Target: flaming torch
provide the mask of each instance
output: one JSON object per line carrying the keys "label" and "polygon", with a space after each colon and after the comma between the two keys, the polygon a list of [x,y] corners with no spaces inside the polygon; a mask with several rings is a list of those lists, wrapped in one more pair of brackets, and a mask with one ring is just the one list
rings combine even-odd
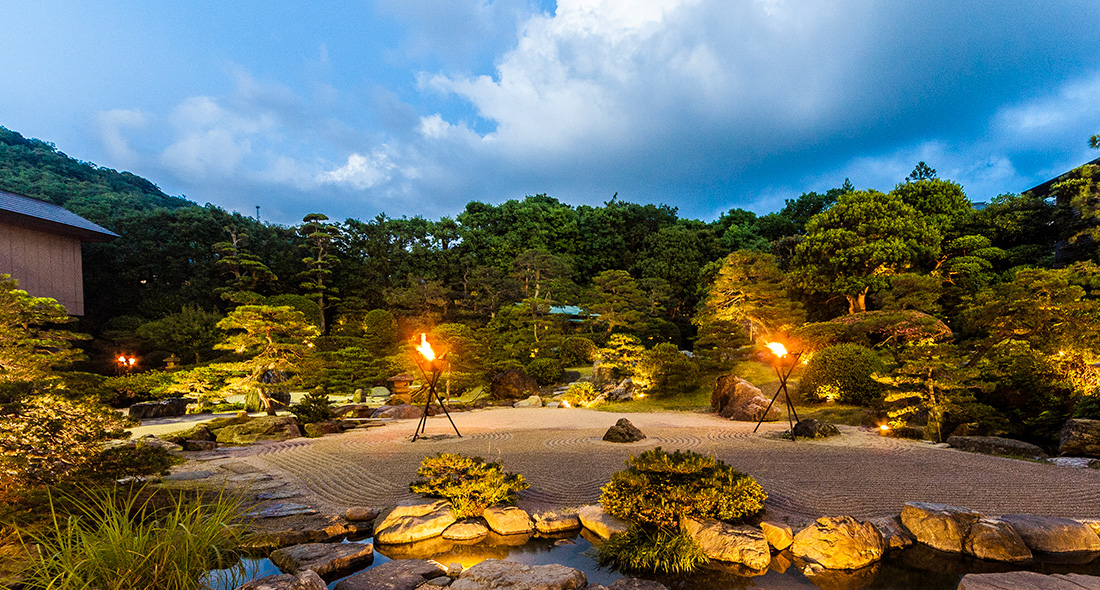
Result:
{"label": "flaming torch", "polygon": [[773,354],[772,366],[780,380],[780,385],[768,406],[754,429],[755,433],[780,395],[783,394],[788,411],[788,419],[792,441],[795,441],[795,425],[799,420],[793,404],[790,398],[787,386],[788,380],[802,353],[803,352],[789,353],[784,345],[778,342],[772,342],[765,345]]}
{"label": "flaming torch", "polygon": [[427,367],[418,359],[417,364],[428,387],[428,391],[425,401],[424,411],[412,438],[413,442],[426,432],[426,421],[433,398],[439,403],[458,436],[462,436],[453,421],[443,401],[437,391],[437,386],[442,370],[439,361],[445,360],[446,354],[438,359],[426,337],[426,333],[421,333],[421,341],[416,350],[426,363]]}

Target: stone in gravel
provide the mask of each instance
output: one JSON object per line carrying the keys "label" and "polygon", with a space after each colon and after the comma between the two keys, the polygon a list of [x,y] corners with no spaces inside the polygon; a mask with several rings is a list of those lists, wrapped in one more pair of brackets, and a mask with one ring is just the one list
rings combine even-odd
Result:
{"label": "stone in gravel", "polygon": [[709,559],[741,564],[753,570],[766,570],[771,557],[769,545],[761,528],[754,526],[738,526],[711,519],[697,520],[688,518],[681,521],[681,530],[698,545]]}
{"label": "stone in gravel", "polygon": [[298,574],[285,574],[268,576],[251,581],[237,588],[236,590],[327,590],[327,586],[319,575],[311,570],[307,570]]}
{"label": "stone in gravel", "polygon": [[384,516],[380,516],[375,526],[375,541],[385,544],[397,544],[408,543],[441,535],[446,528],[456,521],[449,502],[445,499],[429,503],[402,504],[397,506]]}
{"label": "stone in gravel", "polygon": [[1026,561],[1032,559],[1032,553],[1011,525],[997,519],[981,519],[973,524],[963,546],[964,553],[978,558],[992,561],[1013,562]]}
{"label": "stone in gravel", "polygon": [[1100,538],[1090,527],[1077,521],[1065,518],[1047,517],[1031,515],[1014,515],[1003,515],[1000,519],[1011,525],[1031,550],[1044,553],[1067,553],[1096,552],[1100,551]]}
{"label": "stone in gravel", "polygon": [[1031,458],[1047,458],[1046,453],[1038,446],[1018,440],[988,436],[950,436],[946,442],[952,447],[967,451],[993,455],[1017,456]]}
{"label": "stone in gravel", "polygon": [[414,590],[428,580],[433,579],[445,574],[446,570],[440,564],[425,560],[395,560],[378,565],[365,571],[346,578],[335,585],[334,590]]}
{"label": "stone in gravel", "polygon": [[1080,457],[1059,457],[1046,460],[1048,463],[1064,467],[1083,469],[1090,468],[1096,468],[1100,467],[1100,459]]}
{"label": "stone in gravel", "polygon": [[453,523],[444,531],[442,535],[444,539],[459,541],[465,541],[479,539],[485,537],[489,534],[489,527],[478,519],[468,519]]}
{"label": "stone in gravel", "polygon": [[371,418],[415,419],[421,418],[424,413],[423,407],[407,404],[402,404],[394,406],[385,405],[379,408],[372,414]]}
{"label": "stone in gravel", "polygon": [[215,471],[202,470],[198,471],[189,471],[173,473],[170,474],[161,478],[164,481],[186,481],[204,479],[217,475]]}
{"label": "stone in gravel", "polygon": [[221,443],[238,444],[249,444],[261,441],[282,441],[300,437],[301,432],[294,416],[264,416],[255,418],[243,423],[229,426],[219,429],[215,433],[217,441]]}
{"label": "stone in gravel", "polygon": [[378,508],[370,507],[351,507],[346,510],[345,515],[345,520],[356,522],[373,521],[380,515],[380,511]]}
{"label": "stone in gravel", "polygon": [[644,580],[636,578],[624,578],[615,582],[608,587],[608,590],[668,590],[668,587],[658,582],[649,580]]}
{"label": "stone in gravel", "polygon": [[840,435],[840,431],[835,425],[825,422],[810,418],[802,420],[795,424],[793,431],[795,437],[810,438],[810,439],[823,438]]}
{"label": "stone in gravel", "polygon": [[630,526],[624,521],[607,513],[600,505],[588,505],[579,509],[577,512],[578,517],[583,527],[591,531],[601,539],[605,540],[609,539],[612,535],[625,532]]}
{"label": "stone in gravel", "polygon": [[289,490],[280,490],[278,491],[262,492],[256,495],[257,500],[273,500],[286,499],[299,496],[300,492]]}
{"label": "stone in gravel", "polygon": [[551,534],[575,530],[581,528],[581,523],[579,518],[576,513],[566,513],[550,512],[548,513],[537,514],[533,517],[536,529],[539,533],[546,534]]}
{"label": "stone in gravel", "polygon": [[278,518],[288,516],[317,514],[317,510],[309,506],[295,503],[278,503],[266,506],[259,510],[251,513],[251,516],[262,519]]}
{"label": "stone in gravel", "polygon": [[493,506],[484,510],[482,515],[490,529],[499,534],[504,535],[529,534],[535,531],[534,524],[527,512],[517,507],[511,506],[505,507]]}
{"label": "stone in gravel", "polygon": [[214,441],[204,440],[186,440],[181,444],[184,451],[198,452],[203,451],[212,451],[218,449],[218,443]]}
{"label": "stone in gravel", "polygon": [[164,417],[176,417],[185,415],[188,402],[187,398],[169,398],[161,401],[140,403],[132,405],[129,410],[129,417],[140,420]]}
{"label": "stone in gravel", "polygon": [[963,552],[963,545],[973,523],[984,517],[981,513],[967,509],[937,503],[911,502],[904,505],[901,515],[901,521],[908,531],[921,543],[944,552],[959,553]]}
{"label": "stone in gravel", "polygon": [[895,516],[869,519],[868,521],[875,526],[883,538],[886,551],[907,548],[915,542],[915,538],[902,524],[899,517]]}
{"label": "stone in gravel", "polygon": [[234,475],[226,477],[226,481],[236,483],[250,483],[267,481],[271,481],[273,477],[267,474],[257,473],[245,473],[243,474]]}
{"label": "stone in gravel", "polygon": [[542,399],[537,395],[533,395],[525,399],[518,401],[513,404],[513,407],[517,408],[521,408],[542,407],[543,403]]}
{"label": "stone in gravel", "polygon": [[769,545],[777,551],[781,551],[788,548],[793,541],[793,532],[790,527],[782,524],[764,521],[759,524]]}
{"label": "stone in gravel", "polygon": [[759,421],[763,416],[766,421],[779,420],[779,411],[761,391],[750,382],[735,375],[723,375],[716,379],[710,402],[712,409],[720,416],[736,421]]}
{"label": "stone in gravel", "polygon": [[536,566],[493,559],[489,559],[481,562],[464,571],[460,577],[449,587],[453,590],[486,590],[506,588],[510,590],[583,590],[587,585],[587,578],[583,572],[563,565],[553,564]]}
{"label": "stone in gravel", "polygon": [[885,550],[883,539],[875,526],[870,523],[858,521],[850,516],[820,518],[794,536],[791,551],[797,557],[830,570],[856,570],[867,566],[880,560]]}
{"label": "stone in gravel", "polygon": [[1069,419],[1064,425],[1060,435],[1059,455],[1066,456],[1100,457],[1100,420],[1076,419]]}
{"label": "stone in gravel", "polygon": [[549,409],[553,409],[561,407],[561,402],[559,401],[550,401],[552,402],[547,402],[544,407],[548,408]]}
{"label": "stone in gravel", "polygon": [[646,436],[626,418],[620,418],[615,425],[609,428],[603,436],[603,440],[608,442],[623,443],[637,442],[646,438]]}
{"label": "stone in gravel", "polygon": [[982,574],[969,573],[964,575],[956,590],[1010,590],[1017,589],[1040,590],[1100,590],[1100,577],[1082,575],[1078,574],[1064,574],[1044,575],[1039,573],[1026,571]]}
{"label": "stone in gravel", "polygon": [[374,560],[373,548],[372,544],[346,543],[310,543],[281,548],[271,553],[268,559],[283,572],[294,574],[307,570],[311,570],[322,576],[369,566]]}

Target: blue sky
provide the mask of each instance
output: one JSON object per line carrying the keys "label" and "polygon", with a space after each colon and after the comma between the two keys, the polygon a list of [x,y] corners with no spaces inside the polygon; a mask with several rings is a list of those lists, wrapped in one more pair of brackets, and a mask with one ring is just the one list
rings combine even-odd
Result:
{"label": "blue sky", "polygon": [[857,187],[889,190],[922,159],[979,201],[1019,191],[1100,155],[1086,140],[1100,129],[1100,8],[1096,1],[901,0],[350,0],[334,2],[95,1],[9,0],[1,4],[0,125],[53,143],[72,157],[145,176],[167,192],[250,214],[258,204],[264,220],[294,224],[307,212],[320,211],[333,218],[456,214],[471,200],[494,202],[544,192],[571,204],[600,204],[617,192],[623,201],[671,203],[686,216],[709,219],[734,206],[768,213],[803,192],[839,186],[847,176]]}

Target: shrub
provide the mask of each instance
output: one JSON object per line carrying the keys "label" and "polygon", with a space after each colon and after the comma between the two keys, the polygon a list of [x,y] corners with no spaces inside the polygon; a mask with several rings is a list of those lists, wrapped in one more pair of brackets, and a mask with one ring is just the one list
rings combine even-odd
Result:
{"label": "shrub", "polygon": [[561,345],[559,351],[559,356],[563,364],[569,367],[592,363],[595,359],[598,352],[598,348],[592,340],[584,337],[574,336],[564,340]]}
{"label": "shrub", "polygon": [[670,343],[662,343],[644,353],[635,370],[635,382],[656,397],[668,397],[679,394],[689,393],[697,388],[699,379],[699,364],[679,351],[677,347]]}
{"label": "shrub", "polygon": [[94,483],[109,483],[128,476],[166,475],[170,467],[185,462],[182,458],[176,457],[163,448],[144,445],[133,447],[124,447],[105,449],[95,459],[73,473],[73,479]]}
{"label": "shrub", "polygon": [[87,500],[71,498],[76,514],[68,517],[58,513],[51,498],[52,526],[42,533],[29,532],[24,535],[39,546],[24,582],[26,588],[64,590],[94,588],[102,590],[140,590],[151,588],[166,590],[191,590],[203,587],[202,578],[208,570],[228,566],[236,557],[234,553],[243,534],[243,528],[237,526],[241,513],[240,499],[221,494],[209,502],[201,496],[178,495],[166,508],[155,507],[151,496],[138,490],[122,496],[113,488],[89,491]]}
{"label": "shrub", "polygon": [[124,407],[140,402],[163,398],[169,395],[165,389],[172,381],[172,374],[160,371],[150,371],[142,373],[136,373],[106,378],[102,383],[101,387],[106,390],[108,397],[102,400],[103,402],[116,407]]}
{"label": "shrub", "polygon": [[618,378],[634,375],[634,370],[645,352],[640,340],[635,336],[624,334],[613,334],[609,339],[606,347],[599,349],[600,367],[610,369],[613,374],[611,378]]}
{"label": "shrub", "polygon": [[555,359],[545,358],[533,359],[527,366],[526,369],[527,374],[531,377],[541,386],[547,386],[556,383],[562,379],[564,375],[564,368],[561,362]]}
{"label": "shrub", "polygon": [[597,553],[601,565],[611,565],[623,570],[637,570],[670,573],[689,573],[708,561],[701,548],[689,537],[683,533],[661,529],[651,530],[634,524],[627,531],[613,536],[599,547]]}
{"label": "shrub", "polygon": [[868,406],[880,397],[884,387],[872,378],[873,373],[886,373],[886,367],[882,360],[870,349],[854,344],[841,344],[820,350],[810,360],[800,382],[799,390],[805,400],[821,400],[824,396],[819,394],[819,390],[833,393],[841,403]]}
{"label": "shrub", "polygon": [[1095,392],[1091,394],[1083,396],[1077,399],[1071,417],[1082,419],[1100,419],[1100,393]]}
{"label": "shrub", "polygon": [[486,463],[479,457],[471,457],[450,453],[440,453],[433,457],[425,457],[416,474],[421,478],[410,485],[411,491],[431,497],[445,498],[450,502],[455,516],[460,519],[480,516],[484,509],[498,503],[514,504],[516,493],[529,487],[522,475],[505,472],[499,462]]}
{"label": "shrub", "polygon": [[319,387],[307,393],[297,404],[292,406],[288,409],[302,425],[330,420],[336,417],[330,405],[327,394]]}
{"label": "shrub", "polygon": [[644,527],[676,530],[683,518],[714,518],[725,521],[736,521],[755,514],[762,510],[767,496],[755,479],[733,469],[715,457],[680,451],[669,454],[659,447],[627,460],[627,469],[614,474],[610,482],[604,488],[599,502],[608,513]]}
{"label": "shrub", "polygon": [[564,400],[574,407],[588,407],[599,395],[599,393],[593,384],[589,382],[575,382],[569,386],[563,397]]}

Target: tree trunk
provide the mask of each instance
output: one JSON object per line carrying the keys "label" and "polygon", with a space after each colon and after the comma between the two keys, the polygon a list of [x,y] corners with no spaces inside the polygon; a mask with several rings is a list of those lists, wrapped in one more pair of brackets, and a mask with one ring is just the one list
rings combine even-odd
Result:
{"label": "tree trunk", "polygon": [[862,312],[866,311],[866,290],[856,295],[846,295],[849,307],[848,312],[850,314]]}

